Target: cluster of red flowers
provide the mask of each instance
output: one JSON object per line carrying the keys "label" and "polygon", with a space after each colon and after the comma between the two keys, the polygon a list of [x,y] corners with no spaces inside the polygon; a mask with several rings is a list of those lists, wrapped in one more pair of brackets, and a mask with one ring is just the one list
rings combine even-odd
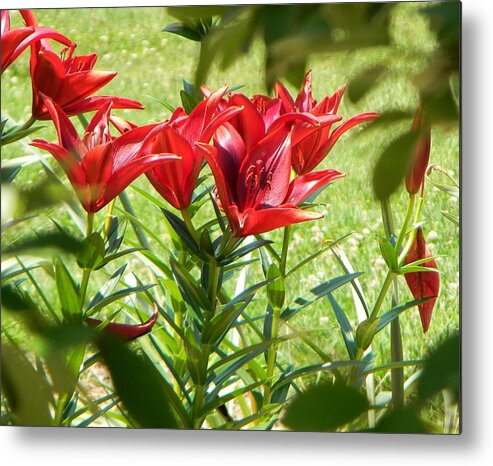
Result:
{"label": "cluster of red flowers", "polygon": [[[311,72],[307,73],[299,94],[294,98],[282,83],[276,83],[274,97],[255,95],[251,98],[239,93],[229,94],[226,86],[214,92],[203,86],[204,99],[188,114],[179,106],[165,122],[138,127],[110,114],[114,108],[142,109],[140,102],[116,96],[93,95],[115,77],[116,72],[94,71],[97,55],[75,56],[76,44],[55,30],[39,26],[31,10],[20,10],[25,26],[11,29],[9,11],[1,10],[1,72],[8,68],[26,49],[31,48],[30,71],[32,86],[32,120],[53,120],[58,136],[58,144],[36,139],[30,144],[50,152],[65,171],[85,210],[96,213],[117,196],[136,178],[145,173],[156,190],[174,207],[181,210],[188,208],[205,158],[215,179],[217,203],[227,216],[232,232],[239,237],[261,233],[292,224],[320,218],[321,214],[301,209],[298,205],[332,181],[345,175],[333,169],[314,171],[327,155],[342,134],[354,126],[378,117],[377,113],[361,113],[341,123],[342,117],[337,114],[345,86],[318,102],[312,96]],[[406,182],[409,193],[413,195],[422,189],[430,148],[430,128],[425,128]],[[414,297],[436,296],[439,287],[438,274],[430,272],[405,275]],[[95,110],[96,112],[81,138],[68,117]],[[420,230],[407,262],[430,257]],[[434,300],[419,306],[425,332],[429,326]],[[426,125],[423,113],[418,113],[413,129],[422,131]],[[58,42],[64,46],[59,55],[53,49],[49,40]],[[121,134],[114,138],[110,132],[110,121]],[[427,266],[436,266],[433,260]]]}
{"label": "cluster of red flowers", "polygon": [[[54,30],[39,27],[32,13],[24,9],[22,14],[26,27],[10,30],[9,11],[2,11],[2,72],[27,48],[31,47],[30,67],[33,92],[32,117],[36,119],[52,119],[58,134],[58,144],[35,139],[32,144],[51,153],[64,169],[84,208],[89,212],[99,211],[144,172],[158,192],[176,209],[185,209],[189,206],[205,157],[216,180],[218,202],[226,214],[233,232],[237,237],[261,233],[294,223],[320,218],[320,214],[303,210],[296,206],[317,190],[344,174],[334,170],[312,171],[325,157],[341,134],[356,124],[376,118],[376,113],[364,113],[351,118],[333,130],[333,125],[342,119],[337,112],[344,88],[317,104],[311,93],[311,73],[307,74],[299,95],[294,99],[282,84],[277,84],[275,98],[259,95],[249,98],[242,94],[227,94],[227,86],[215,92],[203,87],[204,100],[188,115],[180,106],[169,119],[160,124],[139,127],[111,116],[111,110],[117,108],[143,108],[139,102],[115,96],[96,96],[92,95],[115,77],[116,73],[93,70],[98,55],[76,56],[74,43]],[[68,116],[97,111],[81,139]],[[53,50],[48,39],[62,43],[65,47],[59,56]],[[117,138],[110,134],[110,121],[123,133]],[[292,179],[292,169],[299,175]]]}

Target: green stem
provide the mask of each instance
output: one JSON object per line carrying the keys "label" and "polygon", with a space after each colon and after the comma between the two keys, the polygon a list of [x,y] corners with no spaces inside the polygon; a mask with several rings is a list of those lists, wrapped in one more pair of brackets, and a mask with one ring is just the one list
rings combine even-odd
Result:
{"label": "green stem", "polygon": [[381,289],[374,307],[369,318],[372,319],[378,318],[377,317],[380,309],[384,301],[386,295],[392,283],[395,276],[395,272],[389,271],[386,277]]}
{"label": "green stem", "polygon": [[272,392],[272,378],[274,373],[275,365],[277,357],[277,351],[278,347],[277,342],[273,342],[278,337],[281,308],[274,308],[273,313],[271,331],[271,340],[272,342],[268,350],[267,357],[267,369],[266,382],[264,390],[264,395],[263,406],[270,404]]}
{"label": "green stem", "polygon": [[398,237],[396,242],[395,249],[398,255],[401,246],[403,242],[408,229],[409,222],[411,219],[414,208],[416,195],[410,195],[404,221]]}
{"label": "green stem", "polygon": [[25,130],[31,127],[37,120],[34,116],[31,115],[30,118],[15,132],[20,132]]}
{"label": "green stem", "polygon": [[[55,419],[56,425],[63,425],[63,415],[67,404],[72,397],[75,389],[75,384],[74,387],[69,391],[60,394],[55,411]],[[79,376],[79,369],[83,362],[85,351],[85,347],[82,347],[73,349],[68,358],[68,364]],[[84,268],[83,271],[80,288],[80,314],[83,315],[85,298],[86,296],[88,284],[92,270]],[[88,212],[86,226],[86,238],[90,236],[93,231],[95,214],[92,212]]]}
{"label": "green stem", "polygon": [[[81,313],[82,313],[86,296],[88,284],[90,277],[91,273],[91,269],[84,268],[81,282],[80,291],[80,299]],[[86,238],[92,234],[93,230],[94,222],[94,218],[95,214],[93,212],[89,212],[87,216],[86,231]]]}
{"label": "green stem", "polygon": [[144,248],[151,251],[151,247],[147,239],[147,238],[142,229],[136,221],[132,219],[132,217],[136,218],[137,215],[131,204],[127,194],[124,190],[119,196],[119,198],[125,211],[127,211],[131,216],[130,220],[135,233],[140,244]]}
{"label": "green stem", "polygon": [[[391,370],[392,392],[392,404],[395,409],[403,406],[404,402],[404,376],[402,367],[396,367]],[[399,319],[397,318],[391,322],[391,358],[392,362],[400,362],[403,358],[402,339]],[[394,223],[390,204],[388,199],[381,202],[382,212],[382,216],[387,239],[390,241],[394,235]],[[407,224],[411,216],[414,199],[411,195],[406,214],[406,218],[402,226],[400,237],[402,242],[407,229]],[[392,280],[393,285],[392,298],[392,307],[394,307],[399,303],[398,292],[398,285],[395,275]],[[396,251],[400,247],[399,238],[396,244]]]}
{"label": "green stem", "polygon": [[[211,346],[208,344],[202,344],[201,351],[201,378],[195,389],[192,411],[193,427],[200,428],[205,419],[206,415],[201,413],[202,407],[206,392],[206,385],[209,362],[209,358],[211,354]],[[209,262],[208,287],[208,295],[211,306],[210,312],[206,312],[206,320],[203,328],[207,328],[216,311],[218,296],[218,290],[220,287],[221,268],[214,259]]]}
{"label": "green stem", "polygon": [[191,217],[189,212],[187,208],[181,210],[182,217],[186,225],[189,232],[197,244],[199,243],[199,237],[198,233],[193,225]]}
{"label": "green stem", "polygon": [[289,244],[291,229],[289,225],[284,228],[283,242],[281,254],[280,269],[282,276],[285,276],[286,272],[287,262],[287,256],[289,248]]}
{"label": "green stem", "polygon": [[[272,342],[267,351],[267,378],[264,390],[264,396],[263,405],[266,406],[270,404],[272,392],[272,380],[274,372],[278,349],[278,343],[273,341],[277,338],[279,331],[281,309],[277,307],[273,309],[271,329],[271,338]],[[280,264],[279,262],[281,276],[285,278],[287,265],[287,257],[289,249],[289,245],[291,229],[289,225],[284,228],[283,240],[280,258]]]}
{"label": "green stem", "polygon": [[[394,409],[404,407],[404,371],[403,367],[396,367],[391,369],[392,393],[392,404]],[[391,323],[391,359],[394,364],[403,361],[403,351],[401,330],[399,317],[397,316]],[[397,280],[393,280],[392,304],[392,308],[398,305],[399,301]]]}
{"label": "green stem", "polygon": [[113,215],[112,214],[115,202],[114,198],[108,205],[103,232],[105,238],[106,236],[106,239],[110,228],[112,219],[113,219]]}
{"label": "green stem", "polygon": [[[414,242],[415,237],[416,233],[416,230],[413,230],[409,236],[407,241],[400,255],[399,254],[398,262],[400,266],[406,257]],[[414,220],[414,224],[418,223],[423,203],[423,197],[419,197],[415,213]]]}

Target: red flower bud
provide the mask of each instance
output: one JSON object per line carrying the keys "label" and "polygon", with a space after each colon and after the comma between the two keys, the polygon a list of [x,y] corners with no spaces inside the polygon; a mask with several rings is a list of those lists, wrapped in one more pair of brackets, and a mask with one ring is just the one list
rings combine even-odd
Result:
{"label": "red flower bud", "polygon": [[416,194],[424,184],[424,176],[429,162],[431,142],[431,127],[426,119],[426,115],[421,107],[418,107],[412,128],[414,132],[420,132],[411,164],[406,180],[406,187],[409,194]]}
{"label": "red flower bud", "polygon": [[[428,332],[434,306],[439,292],[440,284],[439,272],[424,271],[422,272],[413,272],[405,274],[405,278],[408,286],[415,299],[432,298],[418,306],[419,311],[424,333]],[[422,229],[418,227],[415,240],[405,260],[405,265],[431,256],[426,244],[423,234]],[[431,259],[420,265],[429,268],[438,268],[435,260]]]}
{"label": "red flower bud", "polygon": [[[158,315],[158,311],[156,305],[154,305],[154,311],[151,317],[144,323],[137,325],[114,323],[107,324],[102,331],[109,334],[126,341],[133,340],[150,332],[156,322]],[[90,318],[86,318],[85,321],[90,327],[96,327],[102,323],[102,320]]]}

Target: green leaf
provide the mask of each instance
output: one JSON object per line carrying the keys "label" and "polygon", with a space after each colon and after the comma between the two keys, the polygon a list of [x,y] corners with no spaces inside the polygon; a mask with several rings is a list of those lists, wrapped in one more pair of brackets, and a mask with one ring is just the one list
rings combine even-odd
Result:
{"label": "green leaf", "polygon": [[255,284],[251,286],[233,298],[228,302],[221,307],[221,312],[223,312],[239,303],[250,299],[257,291],[272,281],[270,280],[266,280]]}
{"label": "green leaf", "polygon": [[282,421],[288,428],[298,431],[334,431],[344,426],[364,413],[368,408],[368,403],[365,397],[359,392],[353,388],[339,383],[335,383],[328,382],[317,385],[311,387],[300,395],[296,396],[288,406]]}
{"label": "green leaf", "polygon": [[88,317],[98,312],[110,304],[116,301],[136,293],[140,292],[145,291],[155,286],[154,284],[149,285],[132,287],[131,287],[118,291],[102,299],[93,307],[89,307],[86,311],[85,317]]}
{"label": "green leaf", "polygon": [[98,232],[94,232],[86,238],[84,240],[79,251],[78,252],[76,257],[78,266],[83,269],[95,270],[102,264],[105,254],[105,247],[104,240]]}
{"label": "green leaf", "polygon": [[161,209],[171,227],[183,244],[195,255],[202,258],[207,261],[207,257],[202,257],[200,250],[197,244],[193,238],[190,234],[183,220],[182,220],[171,212],[165,209]]}
{"label": "green leaf", "polygon": [[173,392],[167,381],[162,377],[150,359],[145,354],[132,351],[129,347],[121,342],[111,338],[103,338],[98,344],[102,357],[110,372],[116,392],[127,409],[131,417],[143,428],[176,428],[188,426],[180,426],[169,399]]}
{"label": "green leaf", "polygon": [[195,41],[200,42],[202,37],[197,31],[181,23],[173,23],[168,25],[162,29],[162,32],[166,32],[170,33]]}
{"label": "green leaf", "polygon": [[384,259],[386,264],[391,271],[396,272],[398,269],[398,256],[395,251],[394,246],[387,238],[379,238],[378,240],[381,253]]}
{"label": "green leaf", "polygon": [[263,240],[254,241],[244,246],[234,250],[223,259],[219,262],[223,265],[229,264],[235,260],[246,255],[255,250],[262,247],[272,243],[272,240],[267,240],[261,239]]}
{"label": "green leaf", "polygon": [[81,300],[78,289],[73,278],[62,260],[58,259],[55,262],[55,278],[57,291],[63,316],[67,322],[74,322],[80,320],[81,316]]}
{"label": "green leaf", "polygon": [[330,243],[323,247],[319,249],[314,253],[304,259],[297,264],[286,273],[285,277],[287,277],[293,273],[321,255],[328,250],[334,247],[340,242],[351,235],[347,234],[333,241],[330,241]]}
{"label": "green leaf", "polygon": [[407,175],[414,153],[417,141],[419,136],[419,132],[408,131],[399,137],[386,147],[376,164],[373,175],[373,189],[377,199],[382,200],[386,199],[395,191],[396,191]]}
{"label": "green leaf", "polygon": [[358,102],[379,80],[383,74],[387,71],[388,68],[382,64],[378,64],[368,69],[365,69],[359,74],[351,80],[347,89],[347,93],[350,100],[354,103]]}
{"label": "green leaf", "polygon": [[170,264],[173,274],[180,289],[180,291],[184,299],[192,308],[195,312],[199,320],[204,320],[200,310],[210,310],[211,306],[207,295],[203,288],[196,281],[184,266],[173,258],[170,259]]}
{"label": "green leaf", "polygon": [[127,266],[126,264],[125,264],[114,272],[107,282],[103,285],[101,287],[92,299],[88,305],[88,309],[92,308],[98,304],[112,292],[118,283],[122,276]]}
{"label": "green leaf", "polygon": [[299,306],[295,307],[289,307],[282,312],[281,319],[288,320],[304,308],[309,305],[347,283],[362,275],[362,273],[354,273],[340,276],[329,280],[311,289],[309,293],[296,299],[295,302]]}
{"label": "green leaf", "polygon": [[460,225],[460,221],[458,216],[455,216],[445,211],[441,211],[442,215],[457,226],[458,228]]}
{"label": "green leaf", "polygon": [[1,141],[2,146],[12,143],[24,138],[37,131],[45,127],[46,126],[33,126],[19,131],[14,128],[10,129],[6,135],[2,134]]}
{"label": "green leaf", "polygon": [[19,240],[8,246],[1,252],[5,255],[19,255],[33,253],[36,255],[40,255],[42,253],[49,254],[56,250],[75,254],[81,248],[81,241],[77,238],[71,235],[61,231],[55,232],[44,232],[40,233],[36,232],[27,239]]}
{"label": "green leaf", "polygon": [[406,310],[410,308],[418,305],[427,301],[432,298],[422,298],[424,299],[414,300],[399,305],[394,307],[388,311],[383,314],[378,320],[378,324],[376,327],[375,334],[379,332],[395,319],[399,315]]}
{"label": "green leaf", "polygon": [[268,269],[266,279],[272,281],[267,284],[267,294],[269,302],[273,309],[280,309],[283,307],[285,299],[285,280],[282,276],[279,267],[275,263],[271,263]]}
{"label": "green leaf", "polygon": [[460,339],[458,335],[454,335],[437,346],[426,359],[421,378],[419,382],[418,391],[418,395],[422,401],[430,398],[440,391],[446,389],[450,391],[453,397],[453,402],[458,402],[460,394]]}
{"label": "green leaf", "polygon": [[217,348],[237,319],[248,305],[253,298],[253,294],[244,302],[226,310],[218,313],[209,321],[207,326],[205,326],[202,335],[202,342],[205,344],[210,344],[214,349]]}
{"label": "green leaf", "polygon": [[11,414],[10,419],[13,425],[28,426],[50,426],[54,424],[50,413],[50,402],[53,397],[49,386],[45,378],[36,371],[27,358],[17,346],[11,342],[8,343],[3,341],[1,355],[1,373],[2,395],[6,400]]}
{"label": "green leaf", "polygon": [[367,432],[392,433],[399,433],[403,434],[408,433],[428,433],[421,419],[413,412],[409,409],[399,409],[392,411],[381,419],[374,428],[366,431]]}
{"label": "green leaf", "polygon": [[331,305],[339,325],[345,344],[350,360],[356,358],[357,348],[354,336],[354,332],[350,322],[345,313],[331,293],[329,293],[327,297]]}

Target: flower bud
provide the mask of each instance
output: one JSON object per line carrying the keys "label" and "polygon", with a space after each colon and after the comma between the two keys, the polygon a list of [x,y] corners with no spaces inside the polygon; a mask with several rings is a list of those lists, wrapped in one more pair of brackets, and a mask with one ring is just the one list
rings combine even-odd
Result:
{"label": "flower bud", "polygon": [[406,178],[406,188],[409,194],[416,194],[424,184],[424,178],[430,156],[431,138],[431,127],[428,122],[425,114],[422,108],[418,107],[414,121],[412,131],[420,133],[417,142],[411,165]]}
{"label": "flower bud", "polygon": [[358,326],[356,330],[356,343],[359,349],[365,351],[371,344],[373,340],[378,324],[378,319],[368,319],[361,322]]}
{"label": "flower bud", "polygon": [[[418,305],[419,312],[424,333],[428,332],[434,306],[439,292],[440,284],[439,272],[424,271],[422,272],[413,272],[405,274],[405,278],[408,286],[415,299],[432,298],[425,302]],[[405,260],[405,265],[431,256],[426,244],[421,227],[417,229],[415,240]],[[431,259],[422,264],[423,267],[432,268],[438,268],[435,260]]]}

